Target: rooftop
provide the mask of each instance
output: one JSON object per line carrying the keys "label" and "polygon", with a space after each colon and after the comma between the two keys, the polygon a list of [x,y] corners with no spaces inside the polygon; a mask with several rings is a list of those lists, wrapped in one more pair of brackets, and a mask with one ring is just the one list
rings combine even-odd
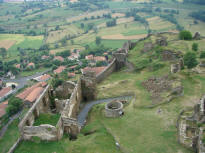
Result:
{"label": "rooftop", "polygon": [[0,91],[0,98],[5,96],[13,89],[10,87],[4,87],[6,88],[2,88]]}
{"label": "rooftop", "polygon": [[59,66],[55,71],[54,69],[54,73],[57,74],[58,74],[64,71],[66,67],[64,66]]}
{"label": "rooftop", "polygon": [[86,73],[88,71],[94,71],[96,75],[97,75],[103,71],[106,67],[84,67],[86,68],[82,69],[82,73]]}
{"label": "rooftop", "polygon": [[40,82],[32,86],[27,88],[22,92],[16,96],[16,97],[21,99],[25,101],[25,100],[27,101],[34,102],[39,96],[43,90],[42,89],[48,84],[45,82]]}
{"label": "rooftop", "polygon": [[64,60],[64,58],[60,56],[56,56],[55,55],[54,60],[57,60],[63,62]]}
{"label": "rooftop", "polygon": [[7,101],[0,103],[0,118],[4,115],[6,114],[6,109],[8,105],[8,101]]}

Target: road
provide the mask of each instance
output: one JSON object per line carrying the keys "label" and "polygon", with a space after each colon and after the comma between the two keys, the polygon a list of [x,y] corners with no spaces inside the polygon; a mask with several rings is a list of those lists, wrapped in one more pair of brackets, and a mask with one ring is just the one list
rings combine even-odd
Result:
{"label": "road", "polygon": [[21,110],[20,112],[19,112],[11,117],[10,117],[8,122],[2,129],[1,127],[0,134],[0,139],[3,137],[8,128],[8,127],[13,121],[14,120],[20,116],[22,112]]}
{"label": "road", "polygon": [[14,79],[10,79],[0,78],[0,79],[4,80],[2,81],[6,83],[11,82],[19,84],[18,85],[16,88],[11,94],[15,94],[18,90],[24,87],[27,83],[27,82],[33,78],[37,77],[43,74],[48,72],[49,71],[51,70],[47,70],[43,72],[39,72],[33,75],[25,77],[22,77]]}
{"label": "road", "polygon": [[94,105],[102,103],[107,103],[114,100],[128,100],[132,98],[132,96],[122,96],[120,97],[110,98],[104,99],[93,101],[86,103],[84,107],[80,112],[78,116],[78,122],[81,127],[85,125],[83,124],[85,124],[88,113]]}

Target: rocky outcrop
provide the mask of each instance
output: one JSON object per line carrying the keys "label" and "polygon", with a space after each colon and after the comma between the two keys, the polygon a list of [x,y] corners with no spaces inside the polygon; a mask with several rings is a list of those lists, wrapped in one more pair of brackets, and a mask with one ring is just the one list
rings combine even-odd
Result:
{"label": "rocky outcrop", "polygon": [[156,44],[160,46],[167,46],[168,45],[167,38],[165,37],[161,37],[156,40]]}
{"label": "rocky outcrop", "polygon": [[141,53],[146,53],[153,49],[154,48],[154,44],[153,46],[152,42],[146,42],[145,44],[144,42],[144,47],[141,51]]}
{"label": "rocky outcrop", "polygon": [[201,38],[201,36],[199,32],[196,32],[193,38],[195,40],[200,40]]}
{"label": "rocky outcrop", "polygon": [[176,60],[181,57],[181,52],[176,52],[169,50],[164,50],[161,54],[162,60],[165,61],[172,61]]}

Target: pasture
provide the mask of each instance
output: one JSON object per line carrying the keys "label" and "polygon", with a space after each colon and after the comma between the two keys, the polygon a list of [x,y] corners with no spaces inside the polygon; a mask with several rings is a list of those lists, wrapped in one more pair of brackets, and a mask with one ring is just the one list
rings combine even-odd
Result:
{"label": "pasture", "polygon": [[0,46],[5,48],[8,49],[7,58],[4,60],[8,61],[9,60],[18,58],[19,53],[18,48],[25,48],[23,49],[29,48],[38,49],[43,43],[43,36],[25,36],[21,34],[0,34]]}

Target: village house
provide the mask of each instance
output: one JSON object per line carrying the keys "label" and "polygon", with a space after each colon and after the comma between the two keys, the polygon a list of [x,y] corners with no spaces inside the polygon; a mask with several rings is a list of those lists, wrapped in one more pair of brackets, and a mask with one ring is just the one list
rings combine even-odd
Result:
{"label": "village house", "polygon": [[78,59],[80,55],[77,53],[72,52],[70,56],[69,55],[68,60],[78,60]]}
{"label": "village house", "polygon": [[0,101],[4,99],[10,94],[12,93],[12,88],[10,87],[5,87],[1,89],[0,92]]}
{"label": "village house", "polygon": [[75,77],[75,73],[73,73],[69,72],[68,75],[69,78],[71,78]]}
{"label": "village house", "polygon": [[92,71],[94,71],[96,75],[100,74],[106,67],[102,66],[103,67],[86,67],[83,69],[81,69],[81,73],[84,74],[87,72]]}
{"label": "village house", "polygon": [[48,81],[51,77],[49,74],[44,74],[35,78],[32,79],[39,82],[41,82]]}
{"label": "village house", "polygon": [[21,65],[20,64],[16,64],[15,66],[17,69],[21,69]]}
{"label": "village house", "polygon": [[59,74],[63,72],[66,68],[66,66],[59,66],[56,70],[52,71],[55,73],[53,74]]}
{"label": "village house", "polygon": [[94,55],[93,57],[93,55],[89,55],[85,56],[85,59],[88,60],[93,60]]}
{"label": "village house", "polygon": [[15,79],[15,75],[10,71],[7,73],[7,77],[11,79]]}
{"label": "village house", "polygon": [[60,56],[56,56],[55,55],[54,60],[58,60],[59,61],[64,62],[64,58]]}
{"label": "village house", "polygon": [[74,71],[77,66],[78,65],[75,65],[68,68],[72,71]]}
{"label": "village house", "polygon": [[45,55],[44,55],[40,58],[43,60],[48,59],[50,57]]}
{"label": "village house", "polygon": [[40,95],[43,91],[44,89],[47,85],[47,83],[45,82],[40,82],[36,84],[35,84],[32,86],[27,88],[22,92],[16,96],[18,98],[24,101],[24,105],[25,105],[29,107],[31,106]]}
{"label": "village house", "polygon": [[8,105],[8,101],[6,101],[1,103],[0,104],[0,118],[6,114],[6,109]]}
{"label": "village house", "polygon": [[33,69],[35,68],[35,64],[31,62],[29,63],[28,63],[27,67]]}

